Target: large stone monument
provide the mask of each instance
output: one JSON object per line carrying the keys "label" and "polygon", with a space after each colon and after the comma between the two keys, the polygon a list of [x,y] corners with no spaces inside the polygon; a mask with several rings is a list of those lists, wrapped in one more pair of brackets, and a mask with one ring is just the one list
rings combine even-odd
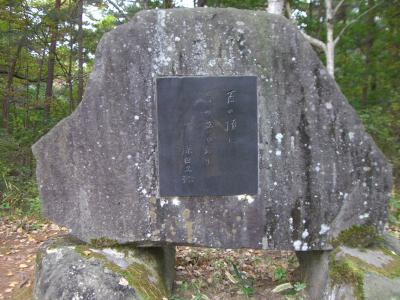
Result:
{"label": "large stone monument", "polygon": [[44,214],[55,222],[71,229],[71,234],[85,242],[105,240],[142,246],[184,245],[231,248],[285,249],[298,251],[331,250],[331,239],[354,224],[371,226],[381,232],[386,220],[386,206],[391,188],[391,168],[324,67],[311,47],[294,25],[282,17],[259,11],[244,11],[233,9],[175,9],[142,11],[129,22],[106,34],[98,45],[94,67],[89,79],[83,101],[73,114],[61,122],[33,146],[37,164],[37,173]]}

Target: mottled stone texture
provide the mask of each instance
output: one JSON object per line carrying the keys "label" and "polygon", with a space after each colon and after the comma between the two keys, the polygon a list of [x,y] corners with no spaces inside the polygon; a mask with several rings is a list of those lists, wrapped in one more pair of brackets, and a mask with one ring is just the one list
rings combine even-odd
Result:
{"label": "mottled stone texture", "polygon": [[35,283],[33,294],[33,300],[69,300],[73,299],[98,300],[122,299],[141,300],[155,300],[166,299],[171,291],[174,278],[175,251],[171,247],[163,248],[159,247],[153,248],[135,248],[131,246],[126,246],[95,248],[67,237],[60,237],[47,241],[41,246],[37,255]]}
{"label": "mottled stone texture", "polygon": [[[121,243],[134,242],[145,244],[156,244],[162,242],[232,248],[248,247],[253,248],[310,250],[330,249],[329,238],[352,224],[372,224],[381,230],[386,219],[386,205],[391,187],[391,168],[364,128],[334,81],[328,74],[311,47],[294,25],[282,17],[259,12],[230,9],[200,9],[153,10],[140,12],[128,23],[106,34],[99,43],[93,71],[88,82],[83,101],[73,114],[61,122],[33,146],[33,150],[37,161],[37,174],[45,215],[59,224],[69,227],[74,235],[86,241],[101,237],[113,239]],[[254,75],[258,77],[259,186],[257,195],[243,196],[159,198],[158,193],[158,175],[157,125],[155,105],[155,77],[169,75]]]}

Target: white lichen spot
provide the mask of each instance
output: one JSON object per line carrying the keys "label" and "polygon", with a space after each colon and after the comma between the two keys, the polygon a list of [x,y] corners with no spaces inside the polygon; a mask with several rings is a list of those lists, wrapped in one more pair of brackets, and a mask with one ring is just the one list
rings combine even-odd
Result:
{"label": "white lichen spot", "polygon": [[307,229],[305,229],[302,234],[302,238],[305,239],[309,236],[309,233]]}
{"label": "white lichen spot", "polygon": [[304,243],[301,248],[302,251],[307,251],[308,249],[308,244],[306,243]]}
{"label": "white lichen spot", "polygon": [[129,154],[128,156],[127,154],[127,159],[131,159],[132,157],[133,156]]}
{"label": "white lichen spot", "polygon": [[255,199],[253,199],[255,198],[249,195],[246,195],[246,198],[249,204],[253,203]]}
{"label": "white lichen spot", "polygon": [[263,237],[262,240],[262,249],[268,249],[268,238],[267,237]]}
{"label": "white lichen spot", "polygon": [[315,169],[316,172],[319,172],[320,171],[320,167],[318,166],[316,166]]}
{"label": "white lichen spot", "polygon": [[58,252],[58,249],[56,248],[52,249],[46,249],[46,253],[49,254],[55,253]]}
{"label": "white lichen spot", "polygon": [[160,202],[160,206],[162,207],[166,204],[168,204],[168,200],[161,199]]}
{"label": "white lichen spot", "polygon": [[276,185],[277,187],[278,183],[276,181],[273,183],[275,187]]}
{"label": "white lichen spot", "polygon": [[172,199],[172,204],[176,206],[179,206],[181,202],[180,201],[177,197],[176,197]]}
{"label": "white lichen spot", "polygon": [[276,156],[281,156],[281,151],[279,150],[278,149],[275,153]]}
{"label": "white lichen spot", "polygon": [[348,135],[351,141],[354,139],[354,134],[355,136],[354,132],[349,132]]}
{"label": "white lichen spot", "polygon": [[147,194],[147,190],[146,189],[142,189],[142,194],[145,195]]}
{"label": "white lichen spot", "polygon": [[325,224],[321,224],[321,228],[319,232],[320,235],[323,235],[327,233],[330,229],[330,228],[329,226]]}
{"label": "white lichen spot", "polygon": [[119,281],[119,285],[126,286],[130,285],[129,284],[127,280],[125,278],[121,277]]}
{"label": "white lichen spot", "polygon": [[117,159],[113,156],[110,158],[113,160]]}
{"label": "white lichen spot", "polygon": [[245,25],[245,23],[241,21],[237,21],[236,24],[236,25],[241,26]]}
{"label": "white lichen spot", "polygon": [[361,215],[359,215],[359,219],[362,219],[360,220],[365,219],[369,217],[369,213],[365,213]]}
{"label": "white lichen spot", "polygon": [[297,240],[293,242],[293,246],[296,251],[299,251],[301,248],[302,242],[299,240]]}
{"label": "white lichen spot", "polygon": [[296,61],[296,57],[292,57],[292,61]]}
{"label": "white lichen spot", "polygon": [[148,52],[152,52],[152,48],[148,48],[148,50],[147,48]]}
{"label": "white lichen spot", "polygon": [[179,42],[180,41],[180,37],[176,36],[174,40],[176,41],[174,42]]}
{"label": "white lichen spot", "polygon": [[278,144],[281,144],[282,140],[284,136],[282,133],[277,133],[275,136],[276,141],[277,139]]}
{"label": "white lichen spot", "polygon": [[135,120],[139,120],[140,117],[137,115],[135,115],[134,118]]}
{"label": "white lichen spot", "polygon": [[326,102],[325,105],[325,107],[329,110],[333,108],[332,103],[330,102]]}

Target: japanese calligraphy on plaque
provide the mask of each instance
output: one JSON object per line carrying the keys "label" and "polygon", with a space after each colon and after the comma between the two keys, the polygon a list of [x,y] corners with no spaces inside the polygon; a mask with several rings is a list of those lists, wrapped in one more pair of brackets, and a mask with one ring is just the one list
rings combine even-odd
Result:
{"label": "japanese calligraphy on plaque", "polygon": [[257,89],[255,76],[237,76],[227,77],[161,77],[156,79],[157,99],[158,134],[159,172],[159,188],[160,196],[198,196],[256,194],[258,187],[258,152],[257,119]]}

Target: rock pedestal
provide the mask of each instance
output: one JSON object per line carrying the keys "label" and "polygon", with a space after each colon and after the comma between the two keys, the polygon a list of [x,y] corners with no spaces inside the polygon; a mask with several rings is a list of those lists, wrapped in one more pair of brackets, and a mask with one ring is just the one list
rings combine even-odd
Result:
{"label": "rock pedestal", "polygon": [[303,274],[303,280],[307,283],[308,295],[311,300],[381,300],[400,299],[400,257],[398,254],[400,250],[397,239],[385,233],[384,241],[378,239],[368,246],[353,247],[341,245],[331,251],[321,251],[299,252],[296,253],[299,260],[301,273]]}
{"label": "rock pedestal", "polygon": [[168,297],[171,291],[174,278],[175,249],[171,247],[141,248],[130,246],[111,245],[107,246],[91,246],[75,240],[70,237],[62,237],[47,241],[41,247],[37,255],[36,278],[33,298],[37,300],[69,300],[73,299],[100,300],[120,299],[125,300],[159,300]]}

